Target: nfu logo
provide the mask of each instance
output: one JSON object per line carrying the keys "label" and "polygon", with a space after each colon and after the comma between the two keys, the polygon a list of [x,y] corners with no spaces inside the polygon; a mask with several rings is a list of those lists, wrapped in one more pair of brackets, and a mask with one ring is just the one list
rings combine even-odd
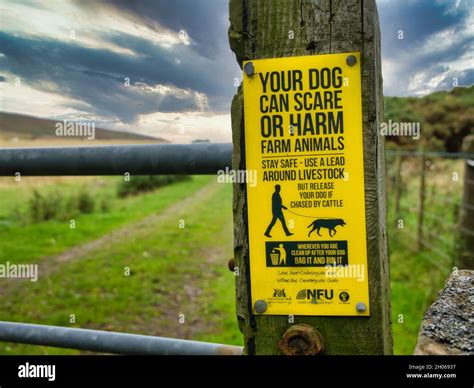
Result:
{"label": "nfu logo", "polygon": [[309,300],[313,303],[317,303],[323,301],[328,301],[333,299],[334,295],[334,291],[331,289],[304,289],[300,291],[299,291],[296,297],[297,300]]}

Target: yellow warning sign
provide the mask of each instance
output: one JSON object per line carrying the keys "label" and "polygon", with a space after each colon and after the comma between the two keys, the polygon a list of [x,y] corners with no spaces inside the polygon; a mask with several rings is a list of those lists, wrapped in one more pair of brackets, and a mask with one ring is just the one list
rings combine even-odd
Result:
{"label": "yellow warning sign", "polygon": [[284,315],[370,315],[369,306],[365,215],[360,54],[352,53],[256,60],[244,62],[245,157],[247,169],[255,179],[247,182],[250,275],[252,304],[255,314]]}

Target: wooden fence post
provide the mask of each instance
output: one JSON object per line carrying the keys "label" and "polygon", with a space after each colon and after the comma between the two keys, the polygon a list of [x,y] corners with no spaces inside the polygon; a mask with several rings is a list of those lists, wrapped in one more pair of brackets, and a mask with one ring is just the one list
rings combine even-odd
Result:
{"label": "wooden fence post", "polygon": [[424,249],[423,242],[423,233],[424,213],[425,209],[426,189],[426,175],[427,171],[425,151],[425,147],[423,145],[421,149],[422,154],[419,159],[420,173],[420,182],[418,203],[417,226],[417,250],[420,251]]}
{"label": "wooden fence post", "polygon": [[400,150],[397,149],[396,157],[395,162],[395,171],[396,175],[395,180],[395,186],[394,188],[395,192],[394,197],[395,195],[394,215],[395,213],[395,223],[398,223],[398,221],[401,217],[401,207],[400,209],[401,204],[402,188],[402,184],[403,184],[401,171],[402,167],[402,162],[403,162]]}
{"label": "wooden fence post", "polygon": [[[461,248],[458,266],[461,269],[474,269],[474,157],[470,159],[466,158],[465,163],[464,186],[463,202],[462,202],[460,222]],[[463,142],[462,151],[466,153],[470,153],[474,155],[474,135],[468,135]]]}
{"label": "wooden fence post", "polygon": [[[324,340],[326,354],[391,354],[392,350],[389,286],[389,272],[386,239],[385,158],[383,138],[379,134],[379,124],[382,117],[383,102],[380,51],[380,34],[377,10],[374,0],[277,0],[230,0],[230,17],[229,40],[240,67],[244,60],[360,51],[361,55],[362,101],[365,197],[370,307],[370,317],[306,316],[294,316],[294,323],[291,316],[253,315],[250,298],[249,247],[246,189],[246,184],[234,183],[234,260],[239,272],[236,278],[237,315],[239,326],[244,336],[245,353],[250,355],[281,354],[277,344],[292,325],[306,324],[318,329]],[[243,93],[241,87],[232,101],[233,169],[245,170]]]}

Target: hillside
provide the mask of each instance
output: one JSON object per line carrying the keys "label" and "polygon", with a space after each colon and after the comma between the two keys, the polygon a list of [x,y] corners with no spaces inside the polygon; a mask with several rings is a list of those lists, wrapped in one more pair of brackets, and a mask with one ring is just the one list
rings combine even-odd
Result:
{"label": "hillside", "polygon": [[[51,120],[11,113],[0,112],[0,137],[4,140],[25,140],[38,141],[58,138],[55,133],[56,120]],[[167,143],[168,141],[162,138],[157,138],[130,132],[122,132],[95,127],[95,140],[104,141],[131,141]],[[76,142],[86,140],[83,138],[64,136],[61,140]]]}
{"label": "hillside", "polygon": [[[398,97],[384,97],[385,107],[385,121],[391,120],[395,122],[421,122],[421,138],[425,143],[425,149],[433,151],[459,152],[462,144],[462,139],[469,134],[474,133],[474,86],[468,87],[457,87],[449,91],[436,92],[420,98],[410,97],[406,98]],[[394,136],[396,137],[386,137],[389,142],[395,143],[406,149],[414,149],[420,145],[420,141],[414,141],[409,137]]]}

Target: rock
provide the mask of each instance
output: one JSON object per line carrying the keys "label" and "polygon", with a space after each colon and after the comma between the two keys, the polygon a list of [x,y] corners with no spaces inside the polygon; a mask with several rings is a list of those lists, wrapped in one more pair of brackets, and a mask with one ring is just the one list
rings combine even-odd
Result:
{"label": "rock", "polygon": [[420,327],[418,340],[414,354],[417,355],[474,355],[474,270],[460,270],[452,273],[446,282],[444,289],[439,293],[436,300],[427,311]]}

